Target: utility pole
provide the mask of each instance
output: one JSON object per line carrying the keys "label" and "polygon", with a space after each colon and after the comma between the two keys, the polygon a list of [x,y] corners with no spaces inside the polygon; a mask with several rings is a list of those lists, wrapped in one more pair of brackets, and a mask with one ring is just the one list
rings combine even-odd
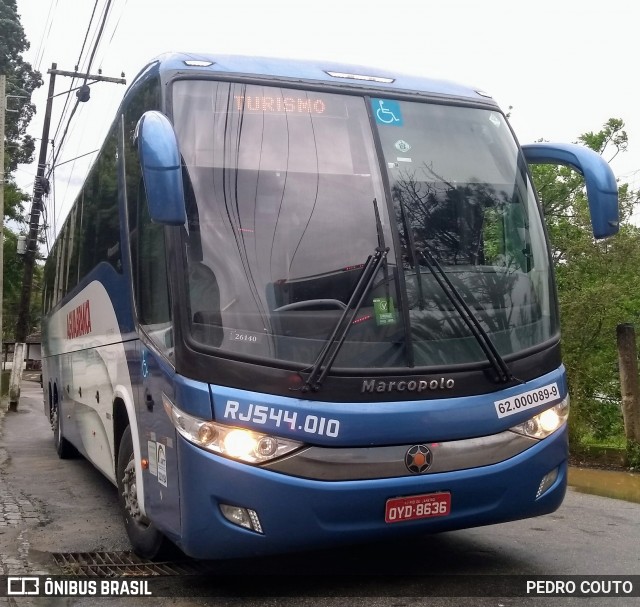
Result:
{"label": "utility pole", "polygon": [[[67,76],[84,80],[84,85],[80,87],[77,92],[78,99],[83,102],[89,100],[89,90],[87,80],[95,82],[102,81],[126,84],[126,80],[122,78],[115,78],[85,73],[57,70],[57,64],[53,62],[52,67],[49,71],[50,78],[37,171],[34,188],[24,260],[23,280],[16,331],[16,340],[13,366],[10,383],[9,394],[9,410],[16,410],[20,394],[20,386],[26,339],[29,331],[30,309],[33,273],[38,245],[39,222],[42,209],[42,198],[47,184],[45,176],[47,149],[56,75]],[[16,358],[18,354],[19,349],[18,369],[16,373]]]}
{"label": "utility pole", "polygon": [[5,183],[4,162],[5,128],[6,94],[6,75],[0,75],[0,356],[4,356],[3,331],[3,294],[4,262],[3,258],[4,240],[4,187]]}
{"label": "utility pole", "polygon": [[22,286],[19,313],[16,330],[16,342],[25,342],[28,332],[30,295],[31,291],[33,270],[37,248],[37,240],[44,188],[44,175],[46,167],[46,159],[56,73],[56,64],[54,63],[49,71],[50,79],[45,111],[43,130],[39,154],[34,189],[24,261],[23,282]]}
{"label": "utility pole", "polygon": [[56,63],[52,67],[47,98],[42,137],[39,155],[29,226],[29,230],[24,257],[23,279],[18,319],[16,330],[13,361],[9,390],[9,410],[16,410],[20,394],[20,387],[24,357],[25,345],[28,330],[30,299],[33,271],[37,246],[37,234],[41,209],[46,158],[55,80],[55,73]]}

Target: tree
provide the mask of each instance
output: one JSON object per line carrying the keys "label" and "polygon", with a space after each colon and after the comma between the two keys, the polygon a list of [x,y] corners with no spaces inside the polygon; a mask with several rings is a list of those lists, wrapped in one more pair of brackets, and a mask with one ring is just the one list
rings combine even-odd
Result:
{"label": "tree", "polygon": [[6,117],[5,134],[6,143],[5,162],[9,173],[14,172],[20,163],[28,164],[33,160],[35,145],[34,139],[26,134],[26,130],[35,112],[35,105],[30,103],[31,93],[42,84],[41,74],[33,69],[31,65],[23,60],[22,55],[29,47],[17,11],[15,0],[0,0],[0,73],[7,76],[7,94],[16,96],[15,111],[8,112]]}
{"label": "tree", "polygon": [[[23,272],[23,261],[17,253],[17,234],[5,228],[4,235],[4,274],[2,332],[3,340],[10,340],[14,335],[19,310]],[[30,311],[31,326],[29,328],[29,334],[38,330],[39,319],[41,310],[42,280],[43,268],[37,264],[34,269],[34,287]]]}
{"label": "tree", "polygon": [[42,85],[41,74],[34,70],[30,64],[24,61],[21,55],[29,48],[17,11],[15,0],[0,0],[0,73],[7,77],[6,91],[10,101],[5,117],[5,190],[4,205],[5,217],[17,221],[23,220],[23,204],[29,200],[29,196],[16,187],[12,174],[19,164],[28,164],[34,159],[35,140],[25,132],[35,112],[35,105],[30,102],[31,95],[35,89]]}
{"label": "tree", "polygon": [[[18,189],[12,176],[18,165],[31,162],[34,156],[35,141],[25,132],[35,112],[35,107],[30,101],[32,92],[42,84],[41,75],[28,63],[21,56],[29,47],[18,13],[15,0],[0,0],[0,73],[7,77],[7,95],[9,95],[9,111],[5,115],[5,164],[4,168],[5,184],[0,184],[4,189],[4,213],[6,218],[19,222],[23,220],[23,204],[30,200],[30,196]],[[4,255],[3,322],[2,332],[3,338],[10,337],[15,329],[17,308],[22,280],[22,261],[16,254],[17,235],[5,227]],[[33,318],[39,318],[37,313]]]}
{"label": "tree", "polygon": [[[620,213],[621,225],[618,235],[602,242],[593,240],[583,178],[569,168],[546,165],[532,166],[532,172],[539,194],[549,234],[555,268],[561,317],[563,357],[567,369],[572,405],[570,435],[574,443],[588,437],[601,441],[621,439],[623,426],[620,408],[620,391],[617,370],[616,325],[626,322],[637,323],[640,309],[640,229],[630,222],[631,212],[640,199],[640,192],[630,190],[627,184],[619,184]],[[627,147],[627,137],[622,120],[611,118],[597,133],[589,132],[579,137],[579,141],[610,160]]]}

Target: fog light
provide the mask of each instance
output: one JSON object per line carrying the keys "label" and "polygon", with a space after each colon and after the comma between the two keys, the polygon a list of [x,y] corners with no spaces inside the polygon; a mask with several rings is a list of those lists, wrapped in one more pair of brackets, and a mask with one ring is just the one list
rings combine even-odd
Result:
{"label": "fog light", "polygon": [[556,468],[544,476],[540,483],[536,496],[536,500],[540,497],[553,485],[557,478],[560,470]]}
{"label": "fog light", "polygon": [[262,534],[263,532],[262,527],[257,514],[254,510],[225,504],[220,504],[220,509],[224,517],[231,523],[256,532]]}

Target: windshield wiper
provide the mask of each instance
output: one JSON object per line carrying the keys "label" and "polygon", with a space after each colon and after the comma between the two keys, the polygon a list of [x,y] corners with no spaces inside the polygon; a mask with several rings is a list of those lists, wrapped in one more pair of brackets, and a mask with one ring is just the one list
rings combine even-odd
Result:
{"label": "windshield wiper", "polygon": [[325,343],[314,363],[309,375],[301,389],[302,392],[313,391],[318,391],[321,386],[346,338],[348,332],[359,311],[379,269],[385,262],[389,249],[385,244],[381,221],[376,198],[373,202],[378,243],[374,255],[368,257],[357,283],[350,296],[345,308],[332,333]]}
{"label": "windshield wiper", "polygon": [[374,255],[368,258],[358,281],[331,335],[325,343],[311,369],[310,373],[301,389],[302,392],[313,391],[318,391],[322,383],[330,369],[340,349],[346,338],[347,333],[362,305],[365,297],[371,286],[378,270],[386,258],[389,248],[377,247]]}
{"label": "windshield wiper", "polygon": [[499,382],[506,383],[513,381],[521,381],[514,377],[506,363],[496,348],[491,339],[481,324],[477,316],[466,303],[458,290],[453,284],[439,263],[427,248],[422,248],[418,252],[443,291],[471,332],[495,371]]}

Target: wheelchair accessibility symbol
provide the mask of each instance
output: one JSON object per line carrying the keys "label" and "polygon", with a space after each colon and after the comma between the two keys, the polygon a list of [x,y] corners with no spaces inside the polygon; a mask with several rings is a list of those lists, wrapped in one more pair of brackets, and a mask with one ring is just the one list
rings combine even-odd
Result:
{"label": "wheelchair accessibility symbol", "polygon": [[393,126],[403,126],[403,120],[400,108],[400,103],[396,101],[385,99],[372,99],[371,101],[373,110],[375,111],[376,123]]}

